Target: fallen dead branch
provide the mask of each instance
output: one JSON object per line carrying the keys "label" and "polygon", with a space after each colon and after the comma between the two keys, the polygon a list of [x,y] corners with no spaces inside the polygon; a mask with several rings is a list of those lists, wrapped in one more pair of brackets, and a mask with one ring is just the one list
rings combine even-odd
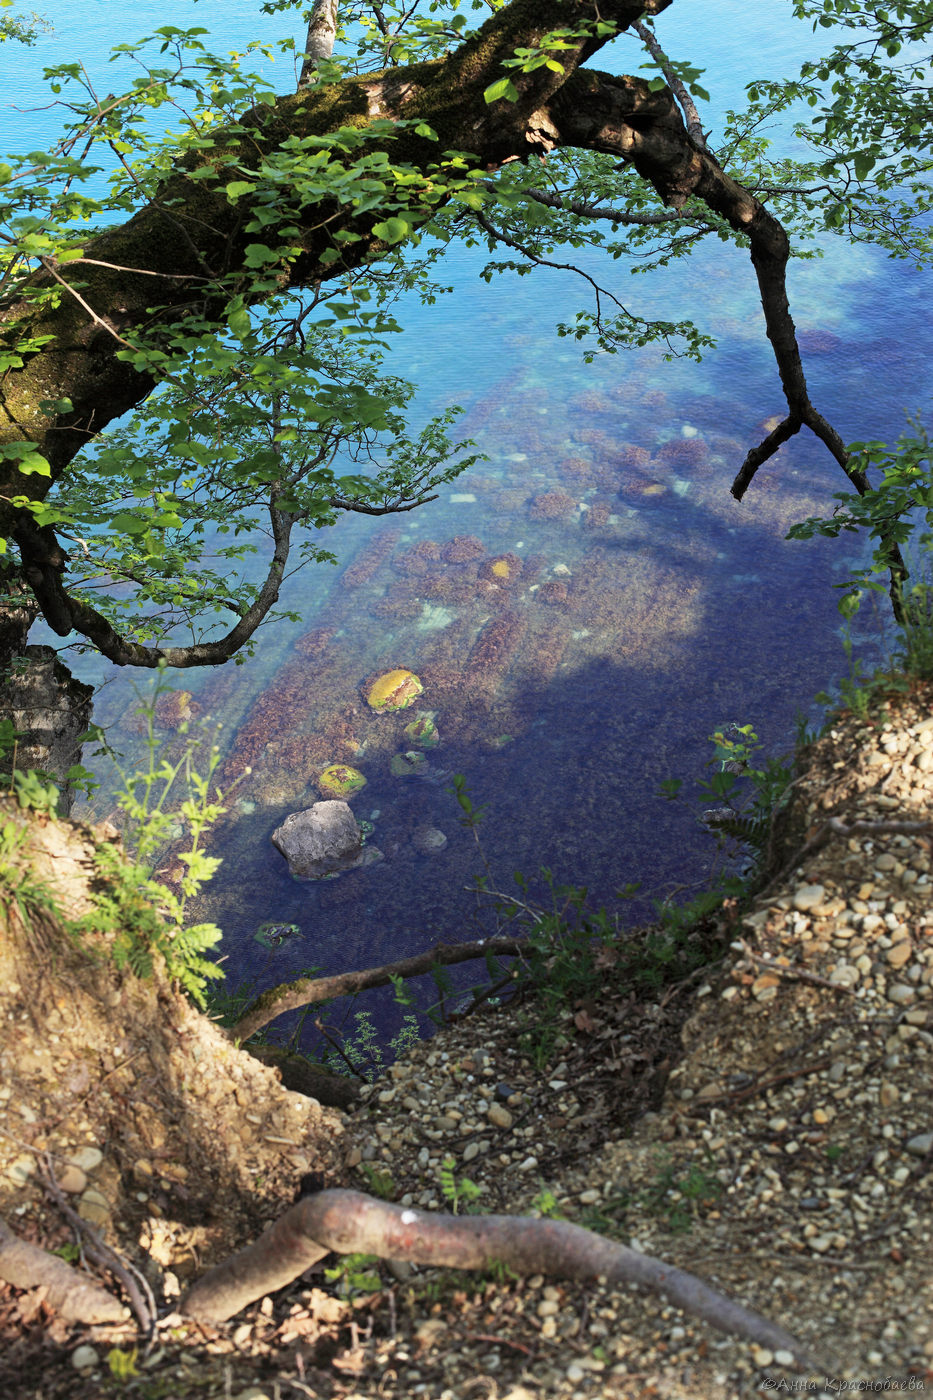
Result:
{"label": "fallen dead branch", "polygon": [[0,1220],[0,1278],[17,1288],[25,1290],[40,1288],[46,1289],[45,1302],[67,1322],[88,1325],[122,1322],[129,1311],[106,1290],[56,1255],[22,1240],[11,1231],[4,1221]]}
{"label": "fallen dead branch", "polygon": [[798,1361],[812,1364],[801,1342],[775,1323],[721,1293],[700,1278],[568,1222],[517,1216],[451,1216],[402,1208],[355,1191],[334,1188],[303,1197],[249,1246],[215,1268],[191,1288],[181,1310],[200,1323],[215,1324],[225,1321],[253,1301],[285,1286],[328,1253],[362,1253],[424,1265],[479,1271],[498,1263],[521,1275],[541,1273],[564,1278],[605,1280],[618,1285],[634,1284],[664,1295],[670,1302],[719,1329],[770,1349],[790,1351]]}
{"label": "fallen dead branch", "polygon": [[429,973],[434,966],[447,966],[488,956],[514,956],[521,952],[523,941],[512,938],[495,937],[451,945],[440,945],[429,951],[377,967],[315,979],[298,979],[271,989],[260,996],[249,1010],[227,1033],[240,1044],[282,1014],[309,1004],[324,1002],[338,997],[389,984],[393,978],[408,978]]}
{"label": "fallen dead branch", "polygon": [[45,1172],[44,1189],[82,1242],[85,1255],[95,1264],[110,1271],[123,1287],[140,1327],[148,1343],[153,1337],[157,1321],[157,1309],[152,1291],[145,1277],[104,1242],[97,1231],[86,1222],[70,1205],[55,1176],[50,1154],[44,1153]]}

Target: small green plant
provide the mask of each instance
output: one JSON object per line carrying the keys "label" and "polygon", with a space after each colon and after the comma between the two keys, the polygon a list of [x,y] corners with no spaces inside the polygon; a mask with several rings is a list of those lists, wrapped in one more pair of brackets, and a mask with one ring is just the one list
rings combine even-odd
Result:
{"label": "small green plant", "polygon": [[[220,790],[212,789],[213,776],[219,762],[219,749],[210,742],[204,772],[198,771],[193,758],[205,739],[191,739],[175,763],[160,757],[160,742],[155,731],[155,709],[161,695],[171,689],[160,674],[149,698],[138,708],[146,723],[147,767],[128,775],[119,768],[124,787],[116,802],[128,818],[126,857],[109,844],[98,847],[94,857],[99,879],[94,909],[71,927],[81,935],[107,934],[112,940],[113,959],[118,967],[128,967],[139,977],[149,977],[160,958],[168,975],[203,1009],[208,981],[225,976],[216,962],[204,955],[220,941],[221,932],[214,924],[187,925],[186,905],[218,868],[221,859],[207,856],[202,849],[203,832],[226,811]],[[175,890],[155,878],[155,860],[159,849],[180,830],[188,832],[189,847],[177,855],[182,870]],[[178,783],[186,793],[177,807],[169,805]]]}
{"label": "small green plant", "polygon": [[547,1188],[542,1188],[531,1202],[531,1210],[543,1218],[561,1219],[565,1218],[561,1210],[556,1196]]}
{"label": "small green plant", "polygon": [[[680,910],[668,904],[658,906],[660,917],[671,930],[679,931],[709,914],[726,899],[744,901],[753,890],[767,864],[776,818],[788,801],[794,778],[794,767],[790,760],[770,758],[763,761],[758,757],[763,747],[752,725],[733,723],[718,728],[709,738],[714,752],[707,765],[710,774],[698,783],[700,801],[717,804],[704,809],[701,823],[713,832],[725,857],[732,861],[741,858],[745,865],[739,875],[719,874],[710,890]],[[660,785],[662,794],[672,801],[681,795],[683,780],[668,780]]]}
{"label": "small green plant", "polygon": [[138,1357],[138,1350],[135,1346],[129,1351],[124,1351],[117,1347],[109,1349],[106,1358],[108,1366],[114,1379],[124,1382],[132,1379],[140,1374],[137,1367]]}
{"label": "small green plant", "polygon": [[328,1282],[335,1284],[338,1295],[348,1299],[364,1294],[369,1294],[380,1291],[382,1287],[382,1280],[372,1266],[379,1262],[378,1256],[363,1253],[340,1255],[333,1266],[325,1268],[324,1275]]}
{"label": "small green plant", "polygon": [[396,1192],[396,1184],[390,1171],[384,1168],[374,1167],[371,1163],[364,1161],[360,1165],[362,1172],[366,1178],[368,1188],[371,1194],[385,1200],[393,1200]]}
{"label": "small green plant", "polygon": [[60,794],[58,787],[49,774],[36,770],[22,771],[14,767],[10,780],[10,792],[15,795],[21,808],[51,815],[57,815]]}
{"label": "small green plant", "polygon": [[722,1193],[722,1186],[717,1177],[704,1170],[696,1163],[691,1163],[685,1174],[678,1175],[669,1154],[659,1154],[657,1158],[657,1175],[654,1183],[644,1191],[640,1199],[645,1209],[664,1218],[667,1229],[672,1233],[685,1233],[690,1231],[702,1208],[713,1206]]}
{"label": "small green plant", "polygon": [[347,1059],[361,1078],[371,1082],[379,1078],[384,1071],[384,1060],[378,1033],[370,1012],[362,1010],[354,1013],[355,1031],[352,1036],[345,1038],[344,1050]]}
{"label": "small green plant", "polygon": [[456,1160],[448,1155],[441,1164],[439,1176],[441,1192],[454,1215],[459,1214],[461,1206],[465,1206],[468,1212],[482,1194],[483,1188],[468,1177],[457,1177],[456,1172]]}
{"label": "small green plant", "polygon": [[0,826],[0,903],[8,913],[13,908],[23,929],[29,931],[44,918],[62,919],[52,891],[35,874],[25,848],[28,841],[28,828],[13,819],[6,819]]}

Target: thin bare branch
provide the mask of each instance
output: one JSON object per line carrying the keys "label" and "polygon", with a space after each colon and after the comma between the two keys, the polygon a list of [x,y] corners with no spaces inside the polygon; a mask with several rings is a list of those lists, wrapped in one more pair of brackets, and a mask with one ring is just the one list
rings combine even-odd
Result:
{"label": "thin bare branch", "polygon": [[701,149],[706,150],[707,144],[697,109],[688,88],[678,76],[668,56],[658,41],[653,29],[642,21],[636,21],[631,27],[635,30],[657,63],[668,85],[683,110],[687,131]]}

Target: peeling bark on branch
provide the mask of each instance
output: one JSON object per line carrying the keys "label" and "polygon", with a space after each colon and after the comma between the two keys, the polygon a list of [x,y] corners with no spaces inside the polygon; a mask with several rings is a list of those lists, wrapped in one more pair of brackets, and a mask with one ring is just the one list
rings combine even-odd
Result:
{"label": "peeling bark on branch", "polygon": [[498,1263],[522,1275],[543,1274],[572,1279],[605,1279],[613,1285],[635,1284],[665,1297],[672,1303],[720,1330],[775,1350],[788,1350],[800,1361],[808,1360],[802,1343],[783,1328],[718,1291],[698,1277],[567,1222],[525,1217],[489,1216],[460,1217],[416,1211],[383,1202],[356,1191],[334,1189],[306,1196],[279,1218],[257,1241],[211,1271],[188,1292],[182,1310],[200,1323],[221,1323],[256,1299],[285,1286],[329,1252],[363,1253],[435,1267],[480,1270]]}

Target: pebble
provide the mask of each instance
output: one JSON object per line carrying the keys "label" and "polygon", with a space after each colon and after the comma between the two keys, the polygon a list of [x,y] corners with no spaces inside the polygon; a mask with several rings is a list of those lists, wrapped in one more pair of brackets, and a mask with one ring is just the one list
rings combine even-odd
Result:
{"label": "pebble", "polygon": [[103,1154],[97,1147],[87,1146],[74,1153],[69,1159],[70,1164],[82,1169],[86,1173],[91,1173],[99,1167],[103,1160]]}
{"label": "pebble", "polygon": [[824,887],[818,884],[802,885],[796,890],[793,896],[793,908],[800,912],[807,912],[823,902],[824,896]]}
{"label": "pebble", "polygon": [[926,1133],[917,1135],[908,1140],[905,1145],[905,1149],[913,1155],[920,1157],[927,1156],[933,1149],[933,1132]]}
{"label": "pebble", "polygon": [[99,1363],[99,1356],[94,1347],[87,1344],[83,1344],[77,1347],[71,1356],[71,1364],[77,1371],[89,1371],[95,1368]]}
{"label": "pebble", "polygon": [[109,1223],[111,1212],[109,1203],[101,1193],[93,1188],[88,1188],[82,1195],[78,1204],[78,1214],[90,1224],[103,1226]]}
{"label": "pebble", "polygon": [[79,1167],[70,1162],[58,1175],[58,1184],[63,1191],[69,1194],[80,1194],[87,1186],[88,1179],[86,1173]]}
{"label": "pebble", "polygon": [[490,1105],[488,1113],[488,1118],[491,1123],[500,1128],[507,1129],[511,1127],[513,1122],[513,1115],[502,1105],[498,1103],[494,1103]]}
{"label": "pebble", "polygon": [[29,1178],[35,1170],[35,1160],[32,1154],[20,1154],[9,1166],[6,1171],[6,1178],[16,1186],[23,1186],[28,1182]]}

